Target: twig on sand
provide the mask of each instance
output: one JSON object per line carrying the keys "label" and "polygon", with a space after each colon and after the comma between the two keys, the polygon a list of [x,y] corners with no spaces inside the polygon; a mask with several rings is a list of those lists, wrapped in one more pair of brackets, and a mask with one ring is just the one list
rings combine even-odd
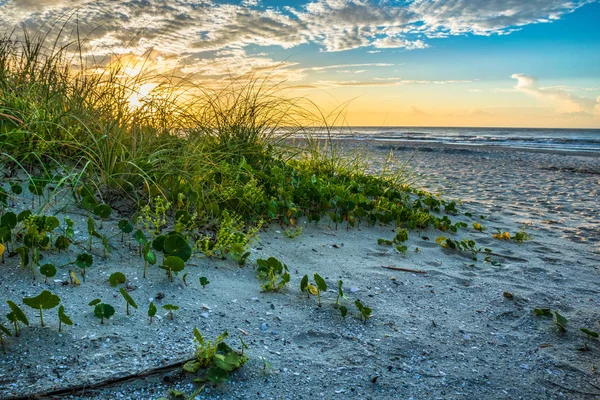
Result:
{"label": "twig on sand", "polygon": [[408,272],[420,274],[427,274],[427,272],[422,270],[409,269],[405,268],[390,266],[382,266],[382,268],[388,269],[390,270]]}
{"label": "twig on sand", "polygon": [[194,360],[196,358],[191,358],[189,359],[181,360],[171,364],[153,369],[145,370],[139,372],[135,374],[119,377],[110,378],[90,385],[86,384],[76,386],[66,387],[66,388],[23,396],[5,397],[4,400],[25,400],[33,398],[36,399],[53,399],[68,395],[76,395],[85,391],[93,391],[120,383],[136,380],[159,374],[164,374],[178,368],[181,368],[186,362]]}

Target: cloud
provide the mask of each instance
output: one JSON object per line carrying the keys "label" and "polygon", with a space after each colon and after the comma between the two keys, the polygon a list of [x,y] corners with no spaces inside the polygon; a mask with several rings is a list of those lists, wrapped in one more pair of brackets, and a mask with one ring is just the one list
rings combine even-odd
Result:
{"label": "cloud", "polygon": [[401,2],[382,0],[316,0],[297,6],[266,7],[258,0],[244,0],[236,4],[227,4],[219,1],[201,0],[148,0],[100,1],[78,0],[17,0],[0,3],[0,23],[8,28],[22,24],[32,27],[63,21],[69,17],[78,20],[80,32],[100,42],[124,48],[128,45],[153,42],[161,50],[175,53],[216,50],[228,47],[242,47],[253,45],[289,48],[313,42],[327,51],[340,51],[364,47],[379,49],[398,48],[409,50],[428,48],[428,39],[455,35],[474,34],[479,35],[508,34],[526,25],[552,22],[594,0],[408,0]]}
{"label": "cloud", "polygon": [[376,78],[371,81],[360,81],[350,80],[344,81],[322,80],[314,84],[323,87],[391,87],[415,84],[419,84],[424,85],[428,84],[433,85],[460,84],[473,83],[469,80],[408,80],[396,78]]}
{"label": "cloud", "polygon": [[516,79],[517,83],[514,89],[519,92],[523,93],[536,98],[546,103],[554,105],[561,114],[582,115],[600,115],[600,97],[594,100],[589,98],[576,96],[570,93],[565,90],[553,88],[541,88],[536,78],[523,74],[519,73],[511,75],[511,78]]}
{"label": "cloud", "polygon": [[[260,0],[242,0],[235,3],[216,0],[93,0],[0,0],[0,24],[8,33],[14,28],[22,25],[33,30],[65,25],[67,34],[76,31],[87,41],[86,54],[98,57],[125,54],[141,54],[156,52],[168,58],[176,58],[189,66],[213,58],[212,71],[206,70],[206,74],[220,72],[230,63],[230,72],[245,74],[252,70],[279,64],[269,55],[255,55],[245,63],[230,55],[219,55],[218,52],[240,50],[247,51],[252,46],[289,49],[308,44],[316,45],[323,51],[341,51],[364,48],[373,53],[388,49],[417,50],[430,46],[430,39],[469,34],[481,35],[508,34],[529,24],[550,23],[594,0],[405,0],[401,1],[379,0],[310,0],[298,5],[265,6]],[[310,71],[287,68],[287,73],[293,80]]]}

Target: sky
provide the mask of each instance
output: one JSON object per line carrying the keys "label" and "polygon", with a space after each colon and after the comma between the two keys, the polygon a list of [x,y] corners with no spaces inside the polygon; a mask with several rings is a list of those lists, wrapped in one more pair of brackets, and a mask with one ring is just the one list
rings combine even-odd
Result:
{"label": "sky", "polygon": [[272,0],[211,1],[207,0],[108,0],[94,1],[72,0],[0,0],[0,32],[25,27],[36,30],[66,23],[66,31],[72,33],[75,26],[88,45],[86,51],[97,59],[118,55],[135,60],[142,58],[161,72],[189,77],[208,86],[226,82],[232,78],[265,77],[279,83],[286,96],[307,98],[321,107],[325,113],[341,111],[337,122],[355,126],[499,126],[524,127],[600,128],[600,0],[314,0],[310,1]]}

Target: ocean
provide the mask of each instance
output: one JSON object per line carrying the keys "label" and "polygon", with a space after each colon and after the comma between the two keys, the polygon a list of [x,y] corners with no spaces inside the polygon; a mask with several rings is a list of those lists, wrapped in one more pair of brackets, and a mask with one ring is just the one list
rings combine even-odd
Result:
{"label": "ocean", "polygon": [[[470,128],[436,127],[350,127],[346,128],[333,128],[330,135],[334,138],[349,138],[357,140],[367,140],[393,142],[409,142],[423,144],[429,143],[434,144],[439,143],[449,145],[472,146],[489,146],[509,148],[534,149],[600,153],[600,129],[544,129],[522,128]],[[325,136],[325,132],[320,132],[320,136]]]}

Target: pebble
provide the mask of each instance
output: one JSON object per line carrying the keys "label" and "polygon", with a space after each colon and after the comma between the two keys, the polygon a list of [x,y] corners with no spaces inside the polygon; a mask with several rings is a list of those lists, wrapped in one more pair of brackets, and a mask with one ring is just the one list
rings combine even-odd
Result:
{"label": "pebble", "polygon": [[260,329],[262,330],[260,331],[264,331],[268,330],[269,327],[267,323],[262,323]]}

